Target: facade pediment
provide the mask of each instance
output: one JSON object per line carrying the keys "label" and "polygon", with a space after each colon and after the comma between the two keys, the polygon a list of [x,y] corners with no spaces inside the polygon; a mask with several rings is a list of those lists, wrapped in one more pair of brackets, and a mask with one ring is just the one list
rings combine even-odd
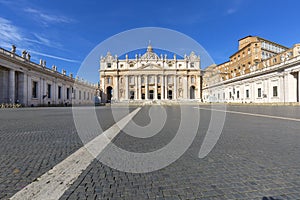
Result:
{"label": "facade pediment", "polygon": [[163,70],[163,67],[160,66],[156,64],[150,63],[152,64],[149,64],[142,66],[136,69],[139,70]]}

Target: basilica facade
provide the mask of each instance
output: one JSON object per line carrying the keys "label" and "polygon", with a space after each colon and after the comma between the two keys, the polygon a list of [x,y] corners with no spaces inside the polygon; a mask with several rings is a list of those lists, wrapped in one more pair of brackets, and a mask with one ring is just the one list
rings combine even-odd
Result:
{"label": "basilica facade", "polygon": [[200,57],[191,52],[189,56],[185,55],[183,59],[177,59],[175,54],[172,59],[168,58],[167,55],[162,55],[158,56],[153,50],[152,46],[149,45],[146,52],[142,55],[136,55],[134,59],[130,59],[127,54],[125,59],[119,59],[118,56],[113,56],[109,51],[106,56],[100,58],[100,82],[101,98],[103,102],[142,101],[181,101],[179,100],[186,101],[187,100],[200,101],[201,97],[202,77],[200,67]]}

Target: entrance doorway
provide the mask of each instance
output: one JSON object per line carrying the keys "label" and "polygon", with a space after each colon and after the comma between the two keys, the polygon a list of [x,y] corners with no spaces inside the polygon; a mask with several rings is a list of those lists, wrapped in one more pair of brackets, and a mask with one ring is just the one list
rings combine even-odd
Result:
{"label": "entrance doorway", "polygon": [[112,90],[113,90],[111,86],[109,86],[109,88],[108,86],[106,90],[107,98],[107,102],[111,102],[112,94]]}
{"label": "entrance doorway", "polygon": [[157,95],[157,99],[159,99],[160,101],[161,97],[161,86],[158,86],[157,91],[156,89]]}
{"label": "entrance doorway", "polygon": [[172,97],[172,90],[168,90],[168,99],[170,99],[171,101]]}
{"label": "entrance doorway", "polygon": [[195,86],[191,86],[190,89],[190,99],[195,99]]}
{"label": "entrance doorway", "polygon": [[135,95],[134,91],[130,91],[130,99],[133,100],[134,98],[134,93]]}
{"label": "entrance doorway", "polygon": [[149,90],[149,99],[154,99],[154,91],[153,90]]}

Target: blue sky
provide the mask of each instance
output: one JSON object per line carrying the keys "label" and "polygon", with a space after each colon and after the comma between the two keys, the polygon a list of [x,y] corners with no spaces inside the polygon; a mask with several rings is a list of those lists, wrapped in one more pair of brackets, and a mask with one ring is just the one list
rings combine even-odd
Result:
{"label": "blue sky", "polygon": [[[191,37],[203,46],[217,64],[224,62],[237,50],[238,39],[248,35],[257,35],[284,45],[290,47],[294,44],[300,42],[300,28],[299,13],[300,1],[294,0],[220,0],[168,1],[159,0],[145,1],[117,1],[95,1],[53,0],[49,1],[31,0],[0,0],[0,47],[10,49],[12,44],[16,45],[19,52],[26,49],[31,53],[33,61],[38,62],[40,58],[47,61],[47,66],[50,67],[54,64],[58,66],[58,70],[64,69],[75,74],[85,58],[94,47],[111,36],[130,29],[145,27],[161,27],[178,31]],[[96,77],[84,77],[93,82],[97,82]],[[145,48],[149,42],[145,41]],[[100,64],[95,62],[96,68]]]}

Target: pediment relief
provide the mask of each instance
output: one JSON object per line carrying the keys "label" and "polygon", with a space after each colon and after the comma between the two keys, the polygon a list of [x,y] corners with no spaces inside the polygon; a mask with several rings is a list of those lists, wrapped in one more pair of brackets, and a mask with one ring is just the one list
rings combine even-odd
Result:
{"label": "pediment relief", "polygon": [[136,64],[136,61],[132,60],[128,61],[128,64]]}
{"label": "pediment relief", "polygon": [[143,66],[142,66],[137,69],[138,70],[163,70],[163,67],[153,64],[148,64]]}

